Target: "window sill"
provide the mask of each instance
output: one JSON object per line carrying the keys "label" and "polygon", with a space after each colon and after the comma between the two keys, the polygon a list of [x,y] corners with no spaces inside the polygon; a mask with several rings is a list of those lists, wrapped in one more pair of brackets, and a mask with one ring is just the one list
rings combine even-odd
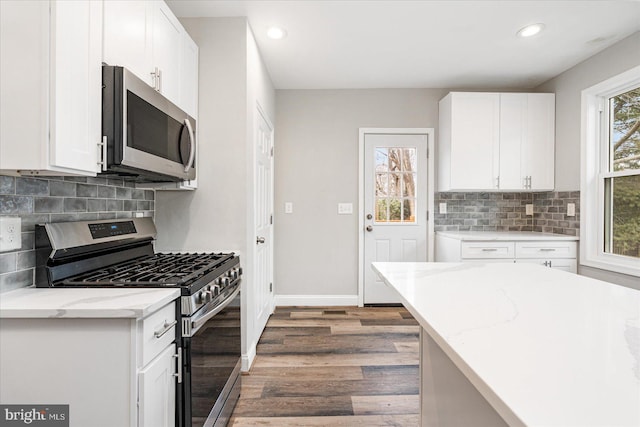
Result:
{"label": "window sill", "polygon": [[632,258],[617,256],[613,255],[609,256],[594,257],[580,260],[580,265],[595,268],[606,271],[638,277],[640,277],[640,259],[637,260]]}

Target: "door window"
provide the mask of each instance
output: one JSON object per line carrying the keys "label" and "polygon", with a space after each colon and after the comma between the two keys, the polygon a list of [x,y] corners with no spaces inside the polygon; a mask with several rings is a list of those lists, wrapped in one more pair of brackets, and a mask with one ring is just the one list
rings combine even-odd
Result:
{"label": "door window", "polygon": [[417,198],[416,199],[417,190],[416,147],[376,147],[375,152],[375,184],[374,188],[375,212],[375,223],[380,224],[415,224],[416,220]]}

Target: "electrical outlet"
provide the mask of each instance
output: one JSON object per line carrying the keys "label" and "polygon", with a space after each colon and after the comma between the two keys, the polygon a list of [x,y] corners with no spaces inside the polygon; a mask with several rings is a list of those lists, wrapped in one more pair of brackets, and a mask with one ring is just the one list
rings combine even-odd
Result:
{"label": "electrical outlet", "polygon": [[439,213],[442,214],[447,214],[447,203],[443,202],[442,202],[440,203],[439,204]]}
{"label": "electrical outlet", "polygon": [[17,217],[0,217],[0,252],[19,249],[21,248],[21,218]]}
{"label": "electrical outlet", "polygon": [[532,216],[534,214],[533,209],[533,204],[526,204],[525,207],[525,211],[526,215]]}
{"label": "electrical outlet", "polygon": [[568,203],[567,206],[567,216],[571,216],[572,217],[576,216],[575,207],[575,203]]}

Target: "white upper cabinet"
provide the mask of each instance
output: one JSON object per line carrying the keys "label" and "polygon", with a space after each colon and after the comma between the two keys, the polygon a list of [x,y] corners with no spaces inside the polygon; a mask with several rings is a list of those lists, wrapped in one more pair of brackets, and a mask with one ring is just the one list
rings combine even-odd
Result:
{"label": "white upper cabinet", "polygon": [[102,1],[79,1],[0,1],[1,36],[0,57],[0,89],[2,93],[0,109],[0,173],[96,175],[98,168],[98,145],[101,133]]}
{"label": "white upper cabinet", "polygon": [[199,73],[198,69],[199,63],[199,50],[196,44],[185,31],[182,37],[182,45],[180,63],[180,98],[184,111],[196,119],[198,116],[198,85]]}
{"label": "white upper cabinet", "polygon": [[170,100],[177,105],[182,106],[180,102],[180,61],[182,45],[182,33],[185,32],[181,25],[169,8],[164,2],[151,2],[153,15],[152,36],[153,66],[157,68],[157,73],[155,77],[158,90]]}
{"label": "white upper cabinet", "polygon": [[[197,67],[197,48],[168,6],[163,1],[142,1],[134,0],[124,1],[110,0],[105,2],[104,11],[104,63],[126,67],[172,102],[191,114],[189,103],[185,103],[184,97],[181,92],[185,79],[192,79],[189,70]],[[185,36],[195,47],[195,58],[191,52],[183,52],[184,48],[193,49],[185,44]],[[183,75],[184,60],[192,61]]]}
{"label": "white upper cabinet", "polygon": [[499,165],[499,116],[500,96],[496,93],[464,93],[456,92],[448,95],[440,101],[440,118],[438,147],[439,155],[438,182],[440,191],[452,189],[479,190],[490,188],[495,188]]}
{"label": "white upper cabinet", "polygon": [[153,70],[152,49],[150,41],[153,17],[148,11],[149,5],[145,1],[110,0],[104,3],[104,62],[110,65],[119,65],[127,68],[139,77],[153,86],[151,73]]}
{"label": "white upper cabinet", "polygon": [[487,191],[533,191],[550,190],[554,189],[555,94],[517,93],[474,93],[452,92],[440,101],[440,136],[438,146],[439,158],[438,187],[440,191],[456,190]]}

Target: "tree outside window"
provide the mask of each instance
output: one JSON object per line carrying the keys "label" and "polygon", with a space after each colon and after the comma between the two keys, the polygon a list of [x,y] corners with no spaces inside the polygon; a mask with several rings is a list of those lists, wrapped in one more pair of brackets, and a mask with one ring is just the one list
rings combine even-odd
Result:
{"label": "tree outside window", "polygon": [[605,203],[605,246],[604,251],[613,254],[640,258],[640,86],[618,95],[609,98],[609,141],[608,170],[604,173]]}

